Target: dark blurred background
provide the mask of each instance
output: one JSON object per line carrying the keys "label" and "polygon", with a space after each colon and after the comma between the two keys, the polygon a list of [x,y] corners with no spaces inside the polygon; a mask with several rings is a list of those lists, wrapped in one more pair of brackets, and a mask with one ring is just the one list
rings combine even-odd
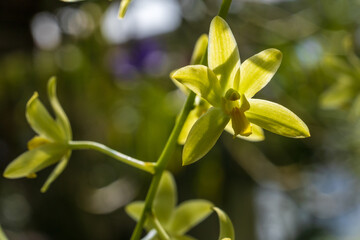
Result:
{"label": "dark blurred background", "polygon": [[[181,168],[181,146],[177,148],[169,167],[176,177],[180,201],[198,198],[208,199],[228,213],[235,226],[237,239],[256,240],[360,240],[359,158],[360,154],[360,96],[360,61],[358,57],[360,45],[360,0],[233,0],[228,20],[239,46],[242,61],[261,50],[272,47],[280,49],[284,55],[282,65],[268,86],[255,96],[280,103],[293,111],[303,119],[309,127],[312,137],[307,139],[290,139],[266,132],[266,141],[258,143],[249,143],[224,133],[213,150],[198,163]],[[210,0],[133,0],[124,20],[117,20],[119,3],[100,0],[68,3],[52,0],[40,1],[12,0],[0,2],[0,172],[3,172],[8,163],[25,151],[27,142],[34,135],[24,116],[26,103],[34,91],[38,91],[43,102],[49,107],[46,91],[47,80],[54,75],[58,77],[58,96],[72,124],[75,140],[91,140],[101,142],[126,154],[149,161],[155,161],[163,148],[185,96],[174,86],[168,76],[172,70],[188,64],[196,39],[208,30],[210,21],[219,9],[220,1]],[[144,199],[150,180],[150,176],[93,151],[75,151],[67,168],[44,195],[39,190],[53,167],[41,171],[36,179],[0,180],[0,223],[9,238],[25,240],[72,239],[101,240],[128,239],[136,223],[125,214],[123,206],[132,201]],[[198,239],[217,239],[218,229],[216,216],[212,216],[189,232]]]}

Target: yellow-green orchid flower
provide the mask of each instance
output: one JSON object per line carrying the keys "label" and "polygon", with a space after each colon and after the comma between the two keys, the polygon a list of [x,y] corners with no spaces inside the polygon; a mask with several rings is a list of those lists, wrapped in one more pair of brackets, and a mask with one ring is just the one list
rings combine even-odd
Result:
{"label": "yellow-green orchid flower", "polygon": [[72,131],[68,119],[59,102],[56,95],[56,80],[53,76],[48,83],[48,96],[56,117],[56,120],[52,117],[38,98],[38,94],[36,91],[26,105],[26,117],[28,122],[32,128],[38,135],[32,138],[28,143],[28,148],[29,150],[18,157],[7,166],[4,173],[4,177],[12,179],[26,177],[31,178],[36,177],[36,172],[37,172],[55,163],[59,162],[55,169],[48,178],[40,191],[45,192],[50,185],[60,174],[65,168],[72,152],[68,146],[68,142],[72,139]]}
{"label": "yellow-green orchid flower", "polygon": [[[211,106],[206,100],[198,96],[197,96],[195,100],[194,109],[190,111],[190,112],[185,122],[178,139],[178,143],[182,145],[186,142],[187,137],[192,127],[195,123]],[[200,36],[195,45],[191,60],[192,65],[200,63],[202,58],[206,53],[208,44],[208,35],[204,34]],[[256,125],[252,124],[252,133],[248,136],[237,135],[238,138],[241,138],[246,140],[256,142],[265,140],[264,134],[262,129]],[[173,81],[178,88],[186,94],[189,94],[189,89],[172,78]],[[233,135],[235,134],[230,123],[225,127],[226,131]]]}
{"label": "yellow-green orchid flower", "polygon": [[[226,238],[231,240],[235,239],[233,225],[230,219],[224,211],[214,206],[214,204],[206,200],[200,199],[187,200],[177,206],[177,189],[175,180],[171,173],[166,170],[162,175],[156,195],[154,199],[153,211],[148,217],[144,227],[150,235],[155,230],[153,239],[192,240],[196,239],[186,234],[188,231],[200,223],[209,216],[212,212],[216,213],[219,219],[220,232],[218,240]],[[139,221],[145,204],[143,201],[136,201],[127,205],[125,209],[128,215],[132,217],[135,221]]]}
{"label": "yellow-green orchid flower", "polygon": [[261,89],[266,86],[280,66],[282,55],[278,49],[267,49],[249,58],[240,67],[240,59],[236,41],[228,25],[221,17],[217,16],[212,21],[210,27],[208,49],[208,67],[201,65],[189,65],[178,70],[172,74],[172,78],[176,80],[210,103],[212,107],[198,119],[190,131],[183,150],[183,165],[190,164],[200,159],[213,147],[223,130],[232,128],[234,135],[249,136],[254,132],[258,132],[260,127],[277,134],[288,137],[299,138],[309,137],[310,133],[305,123],[291,111],[280,105],[269,101],[251,98]]}

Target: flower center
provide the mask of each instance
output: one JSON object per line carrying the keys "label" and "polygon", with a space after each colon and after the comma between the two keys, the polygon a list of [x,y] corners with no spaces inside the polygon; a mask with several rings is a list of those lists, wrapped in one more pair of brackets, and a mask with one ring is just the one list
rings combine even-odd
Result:
{"label": "flower center", "polygon": [[234,137],[235,137],[239,134],[243,136],[248,136],[252,133],[252,129],[250,123],[246,117],[244,113],[246,111],[250,109],[250,105],[246,98],[244,94],[240,94],[234,89],[230,88],[226,93],[224,98],[223,99],[223,109],[226,114],[230,115],[233,131],[234,129]]}

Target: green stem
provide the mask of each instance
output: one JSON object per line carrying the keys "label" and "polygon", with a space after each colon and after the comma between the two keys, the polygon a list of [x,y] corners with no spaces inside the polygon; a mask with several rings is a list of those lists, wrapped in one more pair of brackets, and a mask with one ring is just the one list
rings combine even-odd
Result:
{"label": "green stem", "polygon": [[226,18],[231,4],[232,0],[223,0],[221,7],[218,13],[218,16],[222,17],[224,19]]}
{"label": "green stem", "polygon": [[144,209],[140,218],[134,230],[131,240],[139,240],[141,235],[143,226],[145,222],[146,218],[151,212],[153,202],[159,185],[162,174],[165,169],[170,158],[176,146],[178,137],[187,117],[189,113],[193,108],[194,98],[195,100],[195,95],[192,91],[188,96],[188,97],[178,118],[169,138],[156,164],[156,172],[153,178],[148,192],[145,200],[145,204]]}
{"label": "green stem", "polygon": [[134,167],[150,173],[155,175],[155,168],[156,164],[153,162],[144,162],[121,153],[102,144],[96,142],[90,141],[71,141],[69,142],[69,146],[72,150],[76,150],[91,149],[103,153],[115,159]]}

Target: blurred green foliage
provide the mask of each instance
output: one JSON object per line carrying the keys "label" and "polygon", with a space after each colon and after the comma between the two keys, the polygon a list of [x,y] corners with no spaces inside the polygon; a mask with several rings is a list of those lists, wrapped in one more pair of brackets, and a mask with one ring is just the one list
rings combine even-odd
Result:
{"label": "blurred green foliage", "polygon": [[[360,111],[356,101],[359,90],[359,65],[354,63],[360,47],[360,2],[356,0],[335,0],[233,1],[227,20],[237,40],[241,60],[270,47],[278,48],[283,54],[283,61],[272,83],[255,96],[279,103],[294,111],[309,127],[312,137],[304,140],[289,139],[266,132],[266,141],[252,144],[223,134],[216,146],[202,161],[187,167],[181,167],[181,146],[177,148],[169,167],[174,174],[178,188],[179,202],[195,198],[207,199],[227,212],[240,239],[280,240],[295,239],[359,239],[360,233],[357,227],[360,221],[359,188],[360,126],[358,118],[349,113]],[[171,31],[141,38],[134,35],[121,43],[110,42],[104,35],[104,20],[110,6],[116,9],[112,21],[116,22],[119,3],[93,1],[70,4],[53,1],[39,1],[27,8],[21,0],[1,3],[0,25],[2,38],[0,45],[0,171],[26,149],[26,144],[34,134],[26,122],[24,115],[26,102],[35,90],[45,95],[47,79],[55,74],[58,79],[58,96],[71,122],[74,139],[98,141],[136,158],[152,161],[159,156],[185,97],[178,91],[169,78],[170,71],[188,64],[195,41],[202,34],[208,32],[210,22],[217,11],[220,2],[214,0],[194,1],[171,1],[181,9],[181,23]],[[103,155],[92,152],[74,152],[67,168],[45,195],[38,191],[52,169],[43,170],[36,179],[0,180],[0,224],[10,239],[128,239],[135,224],[124,212],[124,206],[134,200],[142,200],[150,180],[148,175],[114,161],[107,161]],[[331,109],[324,109],[324,94],[342,81],[350,91],[343,93],[347,100]],[[216,216],[212,216],[188,233],[200,239],[215,239],[218,233]],[[39,34],[35,29],[36,21],[48,24]],[[139,7],[133,0],[128,10],[127,17]],[[49,102],[43,102],[48,109]]]}

